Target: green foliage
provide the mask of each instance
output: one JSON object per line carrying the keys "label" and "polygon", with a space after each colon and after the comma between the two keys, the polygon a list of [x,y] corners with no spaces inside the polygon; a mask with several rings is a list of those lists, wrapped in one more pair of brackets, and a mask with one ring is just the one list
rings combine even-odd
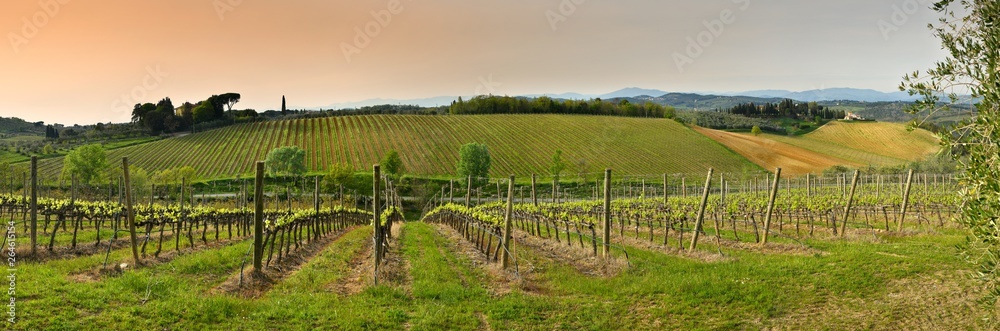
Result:
{"label": "green foliage", "polygon": [[484,183],[484,178],[488,178],[491,165],[491,158],[489,150],[485,144],[473,143],[469,143],[462,146],[459,151],[459,161],[457,165],[457,174],[462,177],[472,176],[474,184],[481,185]]}
{"label": "green foliage", "polygon": [[391,150],[384,156],[380,162],[382,174],[388,176],[395,178],[402,174],[404,170],[402,160],[397,151]]}
{"label": "green foliage", "polygon": [[739,104],[731,108],[723,110],[722,112],[731,114],[757,118],[780,118],[803,119],[814,117],[820,117],[826,119],[835,119],[844,118],[847,113],[843,110],[833,110],[817,104],[816,102],[804,103],[797,103],[793,100],[789,99],[785,99],[778,103],[771,103],[757,104],[752,102],[748,103]]}
{"label": "green foliage", "polygon": [[975,275],[986,290],[984,300],[993,307],[1000,296],[1000,229],[996,224],[1000,214],[1000,150],[1000,65],[997,61],[1000,56],[1000,25],[996,24],[1000,17],[1000,2],[989,0],[977,0],[961,1],[945,0],[934,3],[934,8],[941,13],[942,19],[934,29],[934,35],[940,39],[948,56],[923,75],[918,71],[905,76],[900,89],[923,97],[910,111],[928,118],[936,113],[949,110],[951,105],[961,101],[955,90],[966,91],[979,101],[975,106],[977,112],[972,119],[964,121],[956,129],[940,136],[944,143],[967,154],[967,159],[960,160],[965,171],[961,178],[965,187],[960,192],[963,201],[960,221],[969,228],[968,242],[963,247],[963,256],[976,267]]}
{"label": "green foliage", "polygon": [[552,157],[552,162],[549,169],[551,174],[556,181],[558,181],[561,173],[566,169],[566,165],[562,158],[562,150],[556,150]]}
{"label": "green foliage", "polygon": [[153,180],[148,171],[140,167],[130,165],[129,169],[130,183],[133,194],[133,202],[136,204],[143,204],[147,201],[152,191]]}
{"label": "green foliage", "polygon": [[786,134],[787,130],[778,123],[767,119],[747,117],[746,116],[710,111],[680,111],[675,119],[682,124],[686,123],[707,128],[722,130],[749,130],[754,126],[758,126],[763,130],[780,134]]}
{"label": "green foliage", "polygon": [[6,187],[10,185],[10,181],[14,176],[13,169],[9,163],[5,161],[0,161],[0,186]]}
{"label": "green foliage", "polygon": [[215,115],[213,106],[208,101],[203,101],[193,108],[192,113],[192,117],[195,123],[201,123],[210,121],[215,119]]}
{"label": "green foliage", "polygon": [[350,187],[353,183],[355,169],[351,165],[344,163],[334,163],[330,168],[325,176],[324,175],[323,183],[327,191],[331,192],[337,190],[342,185],[345,187]]}
{"label": "green foliage", "polygon": [[105,150],[99,144],[92,144],[80,147],[72,151],[65,157],[61,174],[64,179],[68,179],[75,174],[79,183],[86,185],[96,184],[102,177],[106,170],[110,167]]}
{"label": "green foliage", "polygon": [[184,166],[183,167],[168,169],[156,172],[152,177],[152,181],[158,185],[167,184],[178,184],[182,183],[182,179],[189,185],[193,183],[197,178],[197,172],[192,166]]}
{"label": "green foliage", "polygon": [[632,117],[672,118],[675,109],[651,102],[646,102],[642,104],[633,104],[624,99],[617,102],[604,101],[599,98],[591,100],[570,100],[558,101],[545,96],[533,99],[505,96],[489,96],[481,95],[465,101],[461,97],[448,108],[450,114],[577,114],[606,115]]}
{"label": "green foliage", "polygon": [[760,127],[758,126],[753,126],[751,130],[751,134],[755,136],[757,136],[761,134],[762,132]]}
{"label": "green foliage", "polygon": [[667,105],[668,106],[664,106],[663,111],[664,118],[671,119],[677,118],[676,117],[676,111],[675,107]]}
{"label": "green foliage", "polygon": [[266,158],[265,164],[269,173],[273,175],[288,175],[299,176],[304,175],[306,171],[305,162],[305,151],[297,146],[286,146],[277,148],[269,152]]}

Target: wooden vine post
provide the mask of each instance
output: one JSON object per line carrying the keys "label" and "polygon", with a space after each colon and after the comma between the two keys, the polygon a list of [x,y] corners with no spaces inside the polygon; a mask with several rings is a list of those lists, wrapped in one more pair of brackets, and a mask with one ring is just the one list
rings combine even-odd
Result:
{"label": "wooden vine post", "polygon": [[320,209],[320,195],[319,197],[320,185],[319,178],[318,176],[314,178],[315,183],[314,194],[314,209],[317,214],[319,213]]}
{"label": "wooden vine post", "polygon": [[258,274],[262,274],[263,244],[264,238],[263,234],[264,226],[264,166],[265,162],[258,161],[256,165],[255,186],[255,190],[254,201],[255,205],[254,216],[254,231],[253,254],[253,261],[254,273]]}
{"label": "wooden vine post", "polygon": [[537,207],[538,206],[538,202],[536,192],[536,174],[532,174],[531,179],[531,196],[533,203],[533,205]]}
{"label": "wooden vine post", "polygon": [[704,216],[707,205],[712,178],[714,173],[714,169],[710,167],[708,173],[704,187],[702,198],[700,205],[698,214],[693,232],[692,240],[688,250],[693,250],[696,248],[699,236],[702,226],[704,220]]}
{"label": "wooden vine post", "polygon": [[135,216],[133,208],[133,194],[131,188],[129,166],[128,158],[124,156],[122,160],[123,164],[123,175],[125,195],[125,200],[126,214],[130,235],[131,247],[133,255],[134,261],[137,265],[140,263],[140,259],[138,251],[136,231],[135,228]]}
{"label": "wooden vine post", "polygon": [[38,195],[37,193],[38,189],[37,180],[37,163],[38,159],[36,155],[31,157],[30,182],[31,189],[30,206],[30,227],[31,249],[31,255],[34,256],[37,252],[37,199]]}
{"label": "wooden vine post", "polygon": [[508,191],[506,208],[505,213],[503,239],[502,262],[502,268],[505,269],[509,266],[510,252],[510,243],[512,236],[512,222],[514,187],[515,176],[510,174],[508,185]]}
{"label": "wooden vine post", "polygon": [[605,258],[610,258],[610,246],[611,220],[611,214],[610,210],[611,206],[611,169],[606,169],[604,179],[604,192],[603,213],[602,217],[603,221],[603,249],[602,253]]}
{"label": "wooden vine post", "polygon": [[811,174],[806,174],[806,196],[807,198],[811,198],[811,194],[812,190],[811,185]]}
{"label": "wooden vine post", "polygon": [[[174,228],[175,246],[175,250],[178,251],[180,250],[180,245],[181,229],[183,222],[185,213],[184,212],[185,191],[186,183],[186,178],[182,176],[181,188],[180,186],[179,205],[179,209],[180,211],[178,219],[175,224]],[[232,236],[230,231],[230,240]]]}
{"label": "wooden vine post", "polygon": [[762,244],[767,244],[771,220],[776,198],[779,187],[779,184],[781,172],[781,168],[777,168],[773,181],[772,188],[770,194],[764,226],[762,240]]}
{"label": "wooden vine post", "polygon": [[855,197],[856,189],[859,177],[859,170],[855,170],[851,184],[851,190],[850,188],[849,198],[845,210],[843,221],[841,227],[841,232],[840,234],[842,237],[846,235],[846,226],[848,222],[850,215],[854,197]]}
{"label": "wooden vine post", "polygon": [[907,210],[909,197],[913,175],[914,173],[913,169],[909,169],[908,173],[903,196],[900,215],[898,223],[898,230],[900,233],[903,229],[903,225],[905,217]]}
{"label": "wooden vine post", "polygon": [[663,192],[664,196],[663,200],[664,206],[666,206],[668,202],[668,180],[667,174],[663,173]]}
{"label": "wooden vine post", "polygon": [[472,180],[472,176],[468,174],[467,181],[467,190],[466,194],[465,203],[466,208],[470,208],[471,206],[471,196]]}
{"label": "wooden vine post", "polygon": [[454,181],[452,178],[449,183],[449,203],[454,203]]}
{"label": "wooden vine post", "polygon": [[379,267],[381,263],[382,238],[380,212],[380,176],[380,165],[376,164],[373,168],[373,219],[374,248],[375,252],[374,256],[375,262],[373,279],[377,285],[377,275]]}
{"label": "wooden vine post", "polygon": [[557,192],[558,180],[557,178],[553,178],[552,185],[552,203],[555,204],[557,203]]}
{"label": "wooden vine post", "polygon": [[314,177],[314,208],[315,214],[313,218],[313,238],[318,239],[320,234],[323,227],[320,222],[320,205],[321,205],[319,192],[320,190],[320,185],[319,176]]}

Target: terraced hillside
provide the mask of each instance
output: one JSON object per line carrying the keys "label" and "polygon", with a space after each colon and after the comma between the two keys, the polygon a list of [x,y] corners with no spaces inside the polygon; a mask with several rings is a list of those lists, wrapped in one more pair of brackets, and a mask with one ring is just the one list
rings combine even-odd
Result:
{"label": "terraced hillside", "polygon": [[[268,151],[276,147],[296,145],[307,151],[306,163],[311,171],[321,171],[338,162],[349,163],[357,169],[367,169],[392,148],[400,152],[407,173],[422,175],[448,175],[454,172],[460,145],[477,142],[488,144],[493,158],[492,173],[497,176],[512,174],[523,176],[533,173],[547,174],[554,150],[562,150],[568,173],[577,173],[576,163],[584,159],[590,172],[598,172],[608,166],[624,173],[700,173],[709,167],[726,172],[739,172],[747,169],[758,170],[757,166],[710,139],[671,120],[567,115],[471,115],[461,116],[373,115],[263,122],[236,126],[109,151],[109,158],[116,160],[127,155],[133,164],[152,171],[190,165],[205,179],[231,177],[248,174],[254,161],[264,159]],[[43,160],[40,171],[49,176],[57,175],[62,166],[62,158]]]}

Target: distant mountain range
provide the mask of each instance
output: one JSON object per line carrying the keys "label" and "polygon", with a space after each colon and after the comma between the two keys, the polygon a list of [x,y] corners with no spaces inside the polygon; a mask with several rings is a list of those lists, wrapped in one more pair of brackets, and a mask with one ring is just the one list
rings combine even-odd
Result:
{"label": "distant mountain range", "polygon": [[[784,90],[760,90],[739,92],[675,93],[654,89],[647,89],[631,87],[604,94],[559,93],[531,94],[520,96],[534,98],[544,96],[559,99],[588,99],[599,98],[603,99],[648,97],[678,107],[690,107],[690,105],[674,104],[669,100],[678,98],[687,100],[694,99],[713,99],[722,98],[730,100],[746,97],[744,102],[761,102],[757,99],[775,100],[788,99],[805,102],[820,101],[841,101],[874,102],[915,101],[917,97],[911,96],[904,92],[882,92],[870,89],[836,88],[823,89],[795,92]],[[458,96],[441,96],[436,97],[417,99],[370,99],[356,102],[336,103],[320,107],[315,107],[307,109],[336,109],[357,108],[367,106],[389,104],[396,104],[415,105],[425,107],[445,106],[458,99]],[[473,96],[461,96],[467,99]]]}
{"label": "distant mountain range", "polygon": [[832,88],[795,92],[780,90],[768,90],[748,91],[730,94],[728,95],[735,95],[768,98],[784,98],[807,102],[816,101],[827,101],[844,100],[868,102],[916,101],[919,97],[911,96],[905,92],[893,92],[889,93],[866,89],[838,88]]}

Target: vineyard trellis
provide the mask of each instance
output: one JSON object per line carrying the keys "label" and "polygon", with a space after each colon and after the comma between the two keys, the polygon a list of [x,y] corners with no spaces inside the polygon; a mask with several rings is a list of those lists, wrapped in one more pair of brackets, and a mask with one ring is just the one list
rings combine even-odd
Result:
{"label": "vineyard trellis", "polygon": [[[40,196],[39,178],[36,173],[29,180],[37,185],[23,185],[20,193],[13,190],[0,194],[0,219],[17,220],[4,237],[3,246],[14,230],[32,234],[31,253],[22,256],[27,259],[62,258],[60,254],[104,254],[103,269],[107,269],[112,250],[130,247],[137,265],[141,266],[148,257],[160,257],[166,243],[172,243],[174,250],[206,248],[213,243],[239,242],[254,237],[257,214],[260,220],[259,247],[254,258],[262,260],[261,269],[277,265],[294,252],[325,236],[341,233],[364,224],[378,224],[384,231],[383,243],[389,239],[393,223],[402,221],[401,201],[391,181],[386,178],[380,178],[388,183],[379,194],[388,197],[386,205],[372,204],[373,210],[356,209],[341,203],[331,206],[322,206],[319,179],[314,177],[315,188],[312,208],[285,209],[277,195],[247,197],[245,181],[230,208],[194,203],[194,193],[184,181],[172,188],[168,185],[150,187],[148,201],[132,197],[133,188],[129,186],[128,173],[126,169],[117,185],[113,180],[108,184],[106,196],[101,188],[87,190],[90,200],[78,198],[77,180],[71,180],[69,198]],[[373,211],[385,209],[379,222],[373,222]],[[174,203],[153,200],[158,191],[161,199],[172,199]],[[263,207],[266,203],[270,206],[255,213],[256,206]],[[122,159],[123,170],[128,167],[127,159]],[[130,221],[129,208],[134,216]],[[49,254],[42,256],[41,249]]]}
{"label": "vineyard trellis", "polygon": [[[780,169],[773,174],[755,175],[709,173],[704,188],[689,187],[689,181],[683,175],[630,175],[596,181],[565,188],[554,183],[547,189],[539,189],[536,175],[531,177],[529,198],[513,196],[513,188],[508,195],[506,201],[517,200],[512,213],[514,227],[527,234],[586,249],[598,257],[602,246],[614,247],[624,240],[640,240],[664,246],[675,245],[679,249],[695,250],[700,234],[711,236],[719,253],[724,246],[739,246],[743,244],[766,244],[768,235],[779,241],[805,246],[809,238],[889,235],[949,226],[959,204],[955,191],[958,184],[952,174],[863,174],[859,171],[849,174],[808,175],[799,178],[781,179]],[[505,179],[472,177],[461,180],[450,180],[425,208],[425,220],[451,226],[495,262],[502,233],[500,226],[505,213],[503,203],[505,197],[474,186],[474,182],[500,183]],[[487,193],[486,204],[472,196],[472,192]],[[606,231],[609,237],[600,236],[598,231]],[[705,220],[698,224],[703,209]]]}

